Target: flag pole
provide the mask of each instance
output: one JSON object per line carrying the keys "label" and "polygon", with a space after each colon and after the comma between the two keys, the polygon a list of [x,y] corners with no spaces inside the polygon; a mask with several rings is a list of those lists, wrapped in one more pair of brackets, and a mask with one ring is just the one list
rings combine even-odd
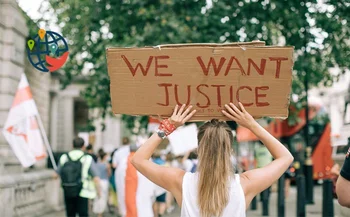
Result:
{"label": "flag pole", "polygon": [[37,116],[40,129],[43,135],[45,145],[48,151],[51,162],[53,166],[54,170],[57,170],[57,165],[54,158],[51,147],[49,144],[45,130],[43,126],[41,118],[39,114],[35,115]]}

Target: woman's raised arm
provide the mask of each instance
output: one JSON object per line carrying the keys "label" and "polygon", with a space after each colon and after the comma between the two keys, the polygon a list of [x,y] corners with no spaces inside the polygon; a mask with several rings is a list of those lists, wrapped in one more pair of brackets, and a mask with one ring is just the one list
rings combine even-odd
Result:
{"label": "woman's raised arm", "polygon": [[234,104],[230,103],[231,104],[225,106],[227,110],[222,113],[240,125],[247,128],[253,132],[257,137],[267,148],[275,160],[263,168],[261,168],[247,171],[241,175],[242,181],[242,186],[244,190],[246,196],[247,206],[253,198],[259,193],[266,189],[282,176],[292,162],[294,158],[287,148],[268,132],[256,122],[253,118],[245,109],[241,103],[239,103],[239,109]]}
{"label": "woman's raised arm", "polygon": [[[180,205],[182,200],[182,180],[184,173],[186,172],[180,169],[161,166],[154,163],[149,160],[157,147],[161,143],[162,139],[156,132],[137,150],[132,159],[132,163],[137,170],[154,183],[163,188],[171,192],[175,197]],[[192,117],[196,111],[196,110],[191,111],[192,107],[193,106],[189,106],[185,111],[185,104],[179,110],[177,105],[175,108],[173,115],[167,120],[162,121],[160,129],[165,131],[166,135],[168,135],[174,130],[178,127],[182,125]]]}

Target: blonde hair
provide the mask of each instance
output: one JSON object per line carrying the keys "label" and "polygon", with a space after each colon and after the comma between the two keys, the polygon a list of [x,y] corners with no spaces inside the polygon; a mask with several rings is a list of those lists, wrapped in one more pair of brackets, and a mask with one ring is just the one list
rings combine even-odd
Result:
{"label": "blonde hair", "polygon": [[233,176],[234,172],[233,166],[230,159],[231,159],[232,150],[231,145],[233,142],[233,135],[231,130],[227,123],[213,119],[200,127],[198,133],[198,139],[199,143],[198,152],[198,161],[199,159],[198,168],[199,177],[198,188],[198,201],[201,217],[221,216],[225,207],[226,207],[229,201],[229,191],[230,181]]}

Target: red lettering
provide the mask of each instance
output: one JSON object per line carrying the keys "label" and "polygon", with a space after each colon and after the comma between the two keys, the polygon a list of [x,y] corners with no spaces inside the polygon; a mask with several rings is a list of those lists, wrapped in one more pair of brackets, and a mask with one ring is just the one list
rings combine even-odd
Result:
{"label": "red lettering", "polygon": [[217,101],[219,106],[221,106],[221,94],[220,87],[225,87],[225,85],[210,85],[213,87],[217,87]]}
{"label": "red lettering", "polygon": [[[240,70],[242,75],[245,75],[245,72],[242,66],[238,60],[235,56],[232,56],[229,61],[226,69],[225,76],[227,75],[230,70]],[[234,59],[236,63],[238,67],[239,68],[231,68],[231,66],[233,62]]]}
{"label": "red lettering", "polygon": [[230,86],[230,102],[234,103],[233,102],[233,86]]}
{"label": "red lettering", "polygon": [[164,73],[164,74],[159,73],[158,69],[161,68],[168,68],[168,65],[158,65],[158,59],[168,59],[171,57],[167,56],[156,56],[155,59],[155,76],[172,76],[172,74],[168,73],[169,74]]}
{"label": "red lettering", "polygon": [[285,61],[289,59],[285,57],[270,57],[269,59],[272,61],[276,61],[276,71],[275,78],[279,78],[281,65],[281,61]]}
{"label": "red lettering", "polygon": [[173,85],[169,83],[162,83],[157,85],[160,87],[165,87],[165,104],[160,103],[156,103],[159,105],[164,106],[169,106],[169,92],[168,87],[170,87]]}
{"label": "red lettering", "polygon": [[146,76],[150,67],[151,64],[153,60],[153,56],[150,56],[147,63],[146,68],[145,70],[144,67],[140,64],[142,63],[137,63],[135,68],[133,68],[133,67],[128,59],[125,55],[121,55],[121,57],[124,61],[128,67],[133,76],[135,76],[137,69],[140,68],[142,72],[143,75]]}
{"label": "red lettering", "polygon": [[248,58],[248,68],[247,72],[248,70],[247,74],[250,75],[251,64],[260,75],[264,75],[265,67],[266,63],[266,59],[261,59],[260,65],[260,69],[257,65],[251,58]]}
{"label": "red lettering", "polygon": [[186,103],[180,103],[178,97],[178,85],[175,85],[175,98],[178,105],[182,105],[184,104],[189,105],[190,101],[191,91],[191,85],[187,85],[187,99]]}
{"label": "red lettering", "polygon": [[244,107],[245,106],[248,106],[246,107],[253,105],[253,103],[244,103],[240,101],[239,95],[239,91],[244,89],[248,89],[248,90],[252,91],[252,88],[248,86],[243,86],[239,87],[236,93],[236,97],[237,101],[242,103]]}
{"label": "red lettering", "polygon": [[197,89],[197,91],[203,95],[205,98],[206,96],[207,102],[207,104],[202,106],[202,104],[201,106],[198,102],[196,105],[200,108],[206,108],[210,106],[210,100],[208,96],[199,89],[201,88],[199,87],[204,86],[208,88],[209,86],[205,84],[201,84],[199,85],[198,85],[196,89]]}
{"label": "red lettering", "polygon": [[259,102],[259,97],[266,97],[266,94],[259,94],[259,90],[269,90],[269,87],[267,86],[263,86],[259,87],[256,87],[255,90],[255,98],[256,106],[258,107],[262,107],[270,105],[268,102]]}
{"label": "red lettering", "polygon": [[198,55],[197,60],[201,67],[204,75],[207,76],[209,72],[211,64],[213,67],[213,69],[216,77],[219,74],[222,67],[226,60],[223,56],[222,58],[221,56],[218,68],[215,61],[216,60],[212,57],[210,57],[210,59],[208,63],[207,68],[205,65],[201,57],[199,56]]}

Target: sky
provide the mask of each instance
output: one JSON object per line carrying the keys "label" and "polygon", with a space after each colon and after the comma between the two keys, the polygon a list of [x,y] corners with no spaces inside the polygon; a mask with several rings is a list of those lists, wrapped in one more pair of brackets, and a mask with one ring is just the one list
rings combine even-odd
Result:
{"label": "sky", "polygon": [[40,17],[40,13],[38,11],[43,0],[17,0],[17,1],[19,5],[22,9],[22,10],[26,12],[30,18],[35,19],[41,18]]}
{"label": "sky", "polygon": [[[18,0],[16,1],[20,4],[19,5],[28,15],[30,17],[33,19],[38,19],[40,16],[40,12],[39,14],[38,10],[40,6],[43,1],[44,0]],[[206,0],[208,7],[211,7],[212,5],[212,0]]]}
{"label": "sky", "polygon": [[[39,9],[42,3],[44,2],[44,7],[47,8],[49,7],[49,3],[43,0],[17,0],[18,3],[22,10],[27,13],[27,14],[31,19],[35,21],[42,17],[42,15],[39,11]],[[52,20],[52,23],[48,23],[50,31],[52,31],[60,33],[61,32],[59,27],[55,24],[57,20],[56,16],[53,15],[52,12],[46,12],[44,18],[50,18],[47,20]],[[38,22],[37,25],[38,23],[39,28],[47,29],[45,26],[46,23],[42,23]]]}

